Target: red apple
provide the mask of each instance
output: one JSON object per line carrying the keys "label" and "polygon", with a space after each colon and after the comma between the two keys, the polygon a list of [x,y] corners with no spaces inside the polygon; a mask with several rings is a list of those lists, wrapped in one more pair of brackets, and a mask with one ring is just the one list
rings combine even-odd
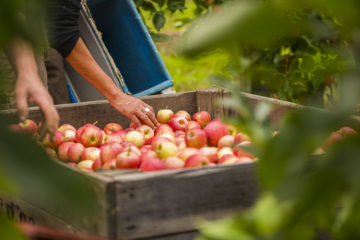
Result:
{"label": "red apple", "polygon": [[185,140],[187,147],[201,148],[205,146],[207,142],[207,138],[206,134],[203,130],[199,129],[192,129],[188,131],[187,131],[185,136]]}
{"label": "red apple", "polygon": [[85,148],[81,156],[81,160],[90,160],[94,161],[98,159],[100,159],[100,155],[101,151],[99,148],[95,147],[89,147]]}
{"label": "red apple", "polygon": [[120,143],[109,143],[111,144],[106,144],[99,147],[101,152],[100,153],[100,158],[102,162],[103,163],[104,163],[112,159],[116,158],[117,155],[122,152],[124,148],[122,147]]}
{"label": "red apple", "polygon": [[101,129],[91,124],[87,126],[81,131],[79,138],[75,138],[86,147],[96,147],[101,145],[103,136],[102,133]]}
{"label": "red apple", "polygon": [[180,169],[184,167],[184,163],[183,160],[177,157],[169,157],[163,160],[166,170],[167,169]]}
{"label": "red apple", "polygon": [[244,147],[239,144],[234,147],[233,151],[236,156],[240,158],[243,157],[247,157],[253,159],[255,159],[255,156],[250,153],[242,148]]}
{"label": "red apple", "polygon": [[77,163],[71,162],[67,162],[66,164],[73,167],[77,167]]}
{"label": "red apple", "polygon": [[171,142],[171,140],[167,138],[159,137],[155,137],[152,142],[151,144],[151,148],[154,152],[160,143],[161,144],[163,142]]}
{"label": "red apple", "polygon": [[140,157],[141,162],[145,161],[146,159],[153,158],[157,158],[157,155],[154,151],[150,150],[144,153],[142,153],[142,155]]}
{"label": "red apple", "polygon": [[134,168],[138,168],[140,165],[140,156],[137,154],[131,151],[124,151],[117,155],[116,160],[116,167],[119,168],[123,169]]}
{"label": "red apple", "polygon": [[226,135],[221,138],[220,139],[217,146],[218,146],[219,150],[220,149],[224,147],[228,147],[232,148],[234,145],[234,141],[235,137],[231,135]]}
{"label": "red apple", "polygon": [[145,145],[143,146],[139,149],[141,153],[142,154],[146,153],[146,152],[151,150],[151,146],[149,145]]}
{"label": "red apple", "polygon": [[251,141],[250,137],[246,134],[242,132],[238,132],[234,137],[234,145],[238,145],[237,144],[242,142],[245,141]]}
{"label": "red apple", "polygon": [[183,149],[187,147],[186,145],[185,138],[183,137],[180,137],[176,138],[175,144],[177,145],[179,149]]}
{"label": "red apple", "polygon": [[9,129],[15,132],[23,133],[22,132],[22,128],[18,125],[20,124],[11,124],[7,127],[9,127]]}
{"label": "red apple", "polygon": [[71,146],[72,147],[75,143],[73,142],[65,142],[61,144],[60,144],[58,148],[59,159],[63,161],[68,161],[68,152]]}
{"label": "red apple", "polygon": [[179,110],[179,111],[175,113],[173,117],[182,117],[186,119],[187,121],[191,121],[191,116],[187,111],[183,110]]}
{"label": "red apple", "polygon": [[140,147],[144,145],[145,143],[145,138],[142,133],[141,133],[137,131],[129,131],[125,136],[124,141],[131,142],[135,144],[135,146]]}
{"label": "red apple", "polygon": [[81,143],[75,143],[74,145],[69,148],[68,153],[68,157],[70,161],[75,162],[79,162],[81,160],[81,156],[85,148]]}
{"label": "red apple", "polygon": [[150,127],[146,125],[142,125],[140,126],[136,129],[136,130],[141,133],[142,133],[145,138],[145,141],[149,140],[150,138],[154,137],[154,130]]}
{"label": "red apple", "polygon": [[195,121],[188,121],[188,123],[185,129],[185,132],[190,131],[188,130],[194,129],[196,128],[201,129],[201,128],[200,124]]}
{"label": "red apple", "polygon": [[168,125],[174,130],[172,131],[185,131],[186,127],[188,123],[188,121],[183,117],[175,117],[171,118],[169,122],[168,121]]}
{"label": "red apple", "polygon": [[106,143],[110,144],[111,143],[120,143],[124,140],[123,139],[119,134],[115,134],[113,133],[109,135],[107,135],[105,142]]}
{"label": "red apple", "polygon": [[140,168],[143,171],[147,172],[154,171],[163,170],[165,169],[165,165],[164,165],[163,161],[157,158],[147,158],[141,163]]}
{"label": "red apple", "polygon": [[178,151],[178,148],[174,143],[170,142],[162,142],[156,147],[155,151],[160,159],[164,159],[171,156],[175,156]]}
{"label": "red apple", "polygon": [[200,149],[201,154],[202,154],[208,158],[210,162],[217,163],[218,159],[218,149],[215,147],[204,147]]}
{"label": "red apple", "polygon": [[129,128],[131,128],[136,129],[137,127],[137,125],[133,122],[131,122],[129,126]]}
{"label": "red apple", "polygon": [[116,167],[116,158],[109,160],[103,164],[102,169],[107,170],[111,169],[115,169]]}
{"label": "red apple", "polygon": [[209,113],[206,111],[202,111],[195,113],[193,116],[193,121],[195,121],[202,127],[200,128],[204,128],[211,120],[211,117]]}
{"label": "red apple", "polygon": [[123,152],[130,152],[130,151],[135,153],[136,155],[141,156],[141,151],[135,146],[126,146],[128,147],[124,147]]}
{"label": "red apple", "polygon": [[187,159],[191,156],[195,154],[199,154],[201,153],[199,149],[195,148],[186,148],[182,150],[177,154],[177,158],[178,157],[184,161],[185,163]]}
{"label": "red apple", "polygon": [[185,136],[185,132],[180,130],[179,131],[175,131],[174,133],[176,138],[181,136]]}
{"label": "red apple", "polygon": [[130,142],[124,141],[119,144],[124,148],[128,146],[135,146],[135,144]]}
{"label": "red apple", "polygon": [[159,123],[163,123],[164,124],[168,123],[171,118],[174,114],[172,110],[168,109],[162,109],[157,112],[157,120]]}
{"label": "red apple", "polygon": [[59,131],[56,131],[54,136],[52,140],[50,139],[50,135],[48,134],[47,133],[43,141],[43,142],[45,146],[50,147],[54,149],[57,149],[59,145],[63,143],[65,138],[63,132]]}
{"label": "red apple", "polygon": [[115,131],[111,134],[114,134],[119,135],[123,140],[126,134],[126,132],[122,130],[118,130],[120,131]]}
{"label": "red apple", "polygon": [[116,123],[108,123],[104,128],[104,132],[109,135],[113,133],[114,132],[118,131],[123,130],[122,126],[120,124]]}
{"label": "red apple", "polygon": [[173,134],[173,131],[171,127],[167,124],[161,124],[155,129],[154,134],[156,136],[161,135],[167,133]]}
{"label": "red apple", "polygon": [[18,124],[20,127],[22,132],[25,133],[29,134],[33,134],[38,131],[38,126],[34,121],[30,119],[26,119],[25,121],[21,122]]}
{"label": "red apple", "polygon": [[97,170],[102,168],[102,163],[100,159],[98,159],[94,161],[92,167],[93,170]]}
{"label": "red apple", "polygon": [[238,157],[233,154],[226,154],[224,155],[220,158],[219,159],[218,163],[221,164],[230,164],[235,163],[238,159]]}
{"label": "red apple", "polygon": [[127,128],[123,131],[126,133],[133,131],[135,131],[135,128],[129,127],[131,128]]}
{"label": "red apple", "polygon": [[208,166],[210,162],[209,162],[208,158],[201,154],[194,154],[187,159],[185,163],[185,168],[194,168]]}
{"label": "red apple", "polygon": [[167,133],[163,133],[165,134],[157,135],[157,137],[159,137],[166,138],[170,140],[171,142],[175,143],[176,139],[174,134],[172,133],[173,134]]}
{"label": "red apple", "polygon": [[218,119],[216,119],[208,123],[204,129],[208,139],[208,143],[212,146],[217,146],[219,140],[224,136],[229,134],[229,132],[227,126]]}

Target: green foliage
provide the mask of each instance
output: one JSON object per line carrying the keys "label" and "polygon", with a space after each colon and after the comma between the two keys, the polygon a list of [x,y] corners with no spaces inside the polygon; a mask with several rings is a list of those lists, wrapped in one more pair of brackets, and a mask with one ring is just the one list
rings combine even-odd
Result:
{"label": "green foliage", "polygon": [[[258,239],[294,239],[309,240],[321,235],[330,236],[334,239],[359,239],[359,206],[360,137],[356,136],[337,143],[323,155],[313,154],[317,147],[321,146],[330,133],[345,125],[359,127],[359,122],[350,116],[359,100],[359,40],[358,33],[360,29],[359,15],[360,5],[358,1],[347,0],[291,1],[282,0],[278,1],[238,1],[225,6],[222,12],[207,16],[190,28],[180,45],[182,52],[188,56],[194,56],[212,49],[223,48],[232,53],[232,66],[238,77],[239,83],[235,84],[226,83],[223,78],[218,78],[216,82],[221,82],[228,88],[233,90],[234,97],[224,101],[240,115],[227,120],[251,136],[253,140],[253,146],[249,150],[257,154],[260,160],[255,165],[262,193],[254,206],[241,213],[216,222],[204,222],[199,225],[201,233],[198,239],[243,239],[247,240]],[[314,101],[318,101],[320,95],[327,91],[324,87],[330,76],[338,84],[337,96],[334,100],[332,112],[315,110],[310,108],[291,112],[276,125],[272,125],[266,118],[270,106],[262,105],[255,109],[243,100],[241,92],[248,85],[260,88],[265,86],[270,90],[284,98],[299,101],[304,94]],[[273,137],[271,133],[275,128],[280,133]]]}

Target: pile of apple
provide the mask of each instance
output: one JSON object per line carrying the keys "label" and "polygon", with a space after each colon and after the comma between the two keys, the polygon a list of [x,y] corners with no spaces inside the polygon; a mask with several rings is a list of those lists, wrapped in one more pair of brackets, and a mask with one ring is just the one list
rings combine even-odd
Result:
{"label": "pile of apple", "polygon": [[[100,169],[139,169],[143,171],[153,171],[167,169],[193,168],[223,164],[246,163],[254,161],[255,157],[242,148],[251,144],[249,137],[245,134],[236,130],[231,126],[224,123],[219,119],[211,119],[210,114],[204,110],[194,114],[192,119],[188,112],[181,110],[175,113],[169,109],[162,109],[157,112],[158,127],[154,130],[145,124],[137,127],[132,122],[129,128],[124,129],[119,123],[108,123],[102,130],[94,124],[89,123],[77,129],[69,124],[64,124],[59,127],[52,140],[47,135],[41,142],[49,155],[77,168],[87,171],[94,171]],[[11,128],[19,128],[24,132],[36,134],[37,124],[29,119]]]}

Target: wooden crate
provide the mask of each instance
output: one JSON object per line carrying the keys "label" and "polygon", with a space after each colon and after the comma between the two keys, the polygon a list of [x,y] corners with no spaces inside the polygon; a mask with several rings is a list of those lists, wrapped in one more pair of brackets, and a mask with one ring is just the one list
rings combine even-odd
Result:
{"label": "wooden crate", "polygon": [[[38,223],[63,230],[95,235],[103,237],[133,239],[192,239],[196,235],[195,224],[198,219],[216,219],[241,210],[252,205],[257,195],[257,187],[254,175],[254,163],[185,170],[169,170],[146,173],[135,171],[112,170],[93,173],[86,173],[59,163],[59,167],[74,174],[82,176],[83,180],[91,186],[96,204],[96,213],[91,216],[79,216],[73,212],[69,212],[65,207],[53,208],[48,208],[39,204],[33,197],[0,195],[0,208],[14,218],[21,221]],[[231,94],[220,89],[208,89],[190,92],[142,97],[142,99],[153,107],[155,111],[167,107],[175,111],[183,109],[193,114],[200,109],[209,111],[213,118],[229,115],[231,111],[223,104],[213,104],[214,100],[220,99]],[[62,123],[71,123],[77,128],[86,123],[98,121],[97,125],[102,128],[109,122],[119,122],[125,126],[129,125],[129,120],[112,108],[107,101],[98,101],[85,103],[57,105]],[[249,94],[244,94],[255,106],[258,102],[265,101],[275,105],[271,118],[275,121],[284,113],[291,109],[298,108],[296,104],[290,103]],[[37,108],[31,108],[29,117],[37,121],[41,120],[41,114]],[[17,118],[15,111],[5,111],[2,115],[16,122]]]}

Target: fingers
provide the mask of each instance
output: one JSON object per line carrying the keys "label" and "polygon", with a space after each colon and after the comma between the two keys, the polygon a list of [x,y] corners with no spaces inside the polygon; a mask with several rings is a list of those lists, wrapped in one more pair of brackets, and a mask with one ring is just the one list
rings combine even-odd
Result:
{"label": "fingers", "polygon": [[147,104],[145,104],[148,109],[149,107],[150,111],[146,113],[147,115],[150,119],[155,127],[158,125],[158,122],[157,122],[154,109],[149,105]]}
{"label": "fingers", "polygon": [[138,117],[134,114],[130,116],[129,117],[136,126],[137,127],[141,125],[141,122]]}
{"label": "fingers", "polygon": [[16,101],[16,105],[18,110],[19,120],[21,122],[22,122],[26,119],[28,115],[28,111],[27,96],[25,91],[19,90],[17,91],[16,92],[16,97],[15,95]]}
{"label": "fingers", "polygon": [[34,98],[34,102],[39,106],[43,114],[45,121],[46,122],[42,125],[44,129],[40,129],[40,135],[41,137],[45,136],[46,132],[49,132],[51,138],[52,138],[58,128],[59,120],[60,119],[57,111],[50,96],[45,95],[45,96],[36,97]]}
{"label": "fingers", "polygon": [[148,113],[143,110],[139,110],[141,111],[137,111],[137,115],[138,117],[141,121],[143,123],[147,125],[153,129],[154,129],[156,125],[154,125],[154,124],[150,119],[148,115]]}

